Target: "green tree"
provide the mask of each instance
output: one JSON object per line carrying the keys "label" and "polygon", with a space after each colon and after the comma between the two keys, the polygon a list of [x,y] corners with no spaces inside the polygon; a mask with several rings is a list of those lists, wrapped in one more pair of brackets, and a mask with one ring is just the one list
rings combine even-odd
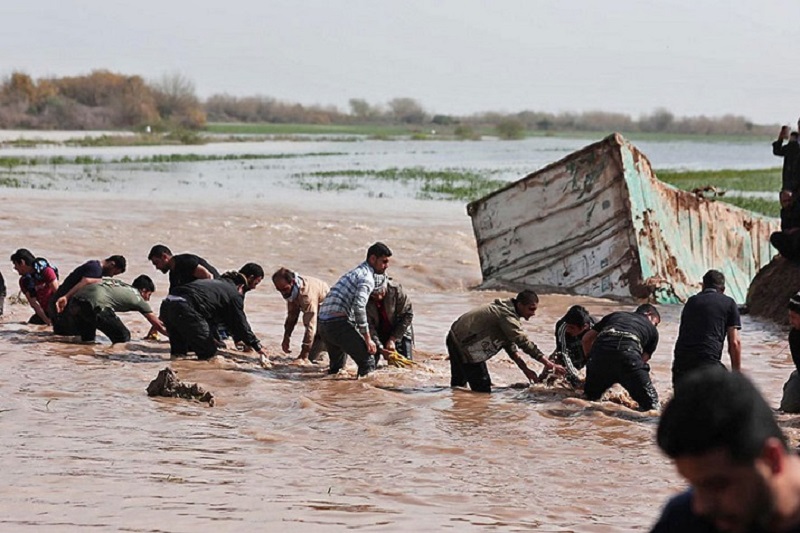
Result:
{"label": "green tree", "polygon": [[498,137],[504,140],[510,140],[521,139],[525,137],[525,129],[523,124],[519,120],[511,118],[507,118],[500,121],[495,127]]}

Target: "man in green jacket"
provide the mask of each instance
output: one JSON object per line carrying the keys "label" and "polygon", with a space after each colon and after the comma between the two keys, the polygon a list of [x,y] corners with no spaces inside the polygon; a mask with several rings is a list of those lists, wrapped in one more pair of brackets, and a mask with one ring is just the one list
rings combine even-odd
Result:
{"label": "man in green jacket", "polygon": [[539,362],[547,369],[561,375],[565,373],[564,367],[550,362],[536,345],[528,339],[522,328],[521,319],[527,320],[535,314],[539,303],[538,295],[530,290],[523,290],[514,298],[496,300],[472,310],[458,318],[451,327],[446,339],[451,369],[451,387],[464,386],[468,383],[471,389],[476,392],[491,392],[491,381],[486,362],[503,348],[531,382],[538,382],[540,377],[527,366],[519,354],[520,349]]}

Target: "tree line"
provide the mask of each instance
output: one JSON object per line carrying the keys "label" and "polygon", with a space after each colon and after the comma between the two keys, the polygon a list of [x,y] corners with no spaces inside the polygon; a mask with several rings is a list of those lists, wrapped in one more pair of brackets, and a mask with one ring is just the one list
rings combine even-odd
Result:
{"label": "tree line", "polygon": [[478,132],[492,129],[502,138],[520,138],[531,132],[580,131],[608,131],[731,135],[774,134],[775,125],[757,125],[742,116],[730,115],[719,117],[677,117],[663,108],[636,118],[620,113],[598,111],[553,113],[530,111],[511,113],[485,112],[464,116],[443,115],[430,112],[414,98],[399,97],[382,104],[375,104],[359,98],[350,99],[347,111],[334,106],[308,105],[282,101],[266,96],[237,96],[217,93],[203,101],[196,94],[194,83],[181,74],[168,74],[157,80],[147,81],[136,75],[130,76],[97,69],[87,75],[33,79],[23,72],[15,72],[4,78],[0,87],[0,129],[72,129],[83,130],[152,128],[157,131],[178,128],[197,130],[204,128],[207,122],[264,123],[339,125],[401,125],[413,130],[442,129],[462,138],[478,138]]}

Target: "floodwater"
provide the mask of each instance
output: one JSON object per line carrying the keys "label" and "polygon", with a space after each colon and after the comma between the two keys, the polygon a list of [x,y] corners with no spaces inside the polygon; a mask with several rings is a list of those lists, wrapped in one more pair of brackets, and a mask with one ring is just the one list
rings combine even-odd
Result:
{"label": "floodwater", "polygon": [[[587,402],[560,388],[516,386],[525,378],[503,353],[488,362],[497,390],[490,396],[451,389],[443,340],[452,321],[469,308],[509,293],[471,291],[481,277],[471,224],[461,203],[372,195],[364,191],[317,193],[294,188],[287,176],[309,166],[327,167],[322,155],[280,160],[275,179],[255,179],[260,173],[240,168],[241,162],[211,162],[170,165],[159,171],[100,169],[109,178],[72,187],[68,175],[60,175],[49,190],[1,189],[0,236],[6,256],[23,245],[58,265],[63,275],[87,259],[122,252],[130,261],[125,281],[147,272],[156,282],[155,306],[166,293],[166,279],[147,262],[146,253],[155,242],[200,254],[222,271],[256,260],[269,272],[283,265],[330,282],[360,262],[368,245],[381,239],[395,251],[389,273],[407,288],[413,301],[419,366],[409,369],[382,368],[366,379],[325,375],[324,367],[298,365],[280,350],[285,303],[267,282],[247,296],[246,309],[254,330],[274,358],[274,369],[262,370],[249,355],[230,350],[212,361],[170,360],[166,341],[142,341],[148,323],[134,314],[123,315],[135,339],[126,345],[77,344],[49,335],[43,327],[24,325],[31,308],[8,302],[0,324],[0,460],[4,481],[0,490],[0,531],[343,531],[516,531],[589,532],[648,531],[665,499],[685,486],[653,443],[657,417],[636,412],[614,402]],[[775,406],[792,366],[783,330],[743,316],[744,367]],[[479,152],[470,158],[447,159],[450,148],[431,143],[408,143],[405,154],[395,142],[364,150],[363,165],[477,167],[504,150],[516,150],[512,159],[521,160],[521,150],[498,143],[462,143],[457,153]],[[604,300],[543,295],[538,313],[525,328],[546,353],[554,348],[553,325],[572,303],[584,304],[597,316],[628,306]],[[199,383],[217,396],[215,407],[184,400],[147,398],[145,387],[164,366],[172,366],[182,380]],[[661,343],[653,359],[653,379],[663,399],[670,395],[670,358],[681,308],[662,307]],[[796,445],[799,434],[793,418],[781,414],[781,422]],[[17,280],[9,262],[0,266],[12,295]],[[342,144],[352,164],[363,159],[353,143]],[[329,150],[295,142],[299,154]],[[284,152],[289,148],[265,143],[260,149]],[[221,151],[242,149],[234,144],[213,147]],[[199,179],[224,186],[198,186]],[[764,165],[772,165],[768,145]],[[292,338],[297,351],[301,332]]]}

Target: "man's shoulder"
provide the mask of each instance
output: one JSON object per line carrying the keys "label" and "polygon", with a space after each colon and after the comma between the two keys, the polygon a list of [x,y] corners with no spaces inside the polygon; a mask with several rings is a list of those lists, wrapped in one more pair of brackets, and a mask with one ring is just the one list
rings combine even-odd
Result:
{"label": "man's shoulder", "polygon": [[714,533],[717,531],[710,522],[695,514],[692,510],[692,492],[688,490],[670,499],[664,507],[659,519],[652,529],[650,533],[668,533],[672,532],[679,533]]}

